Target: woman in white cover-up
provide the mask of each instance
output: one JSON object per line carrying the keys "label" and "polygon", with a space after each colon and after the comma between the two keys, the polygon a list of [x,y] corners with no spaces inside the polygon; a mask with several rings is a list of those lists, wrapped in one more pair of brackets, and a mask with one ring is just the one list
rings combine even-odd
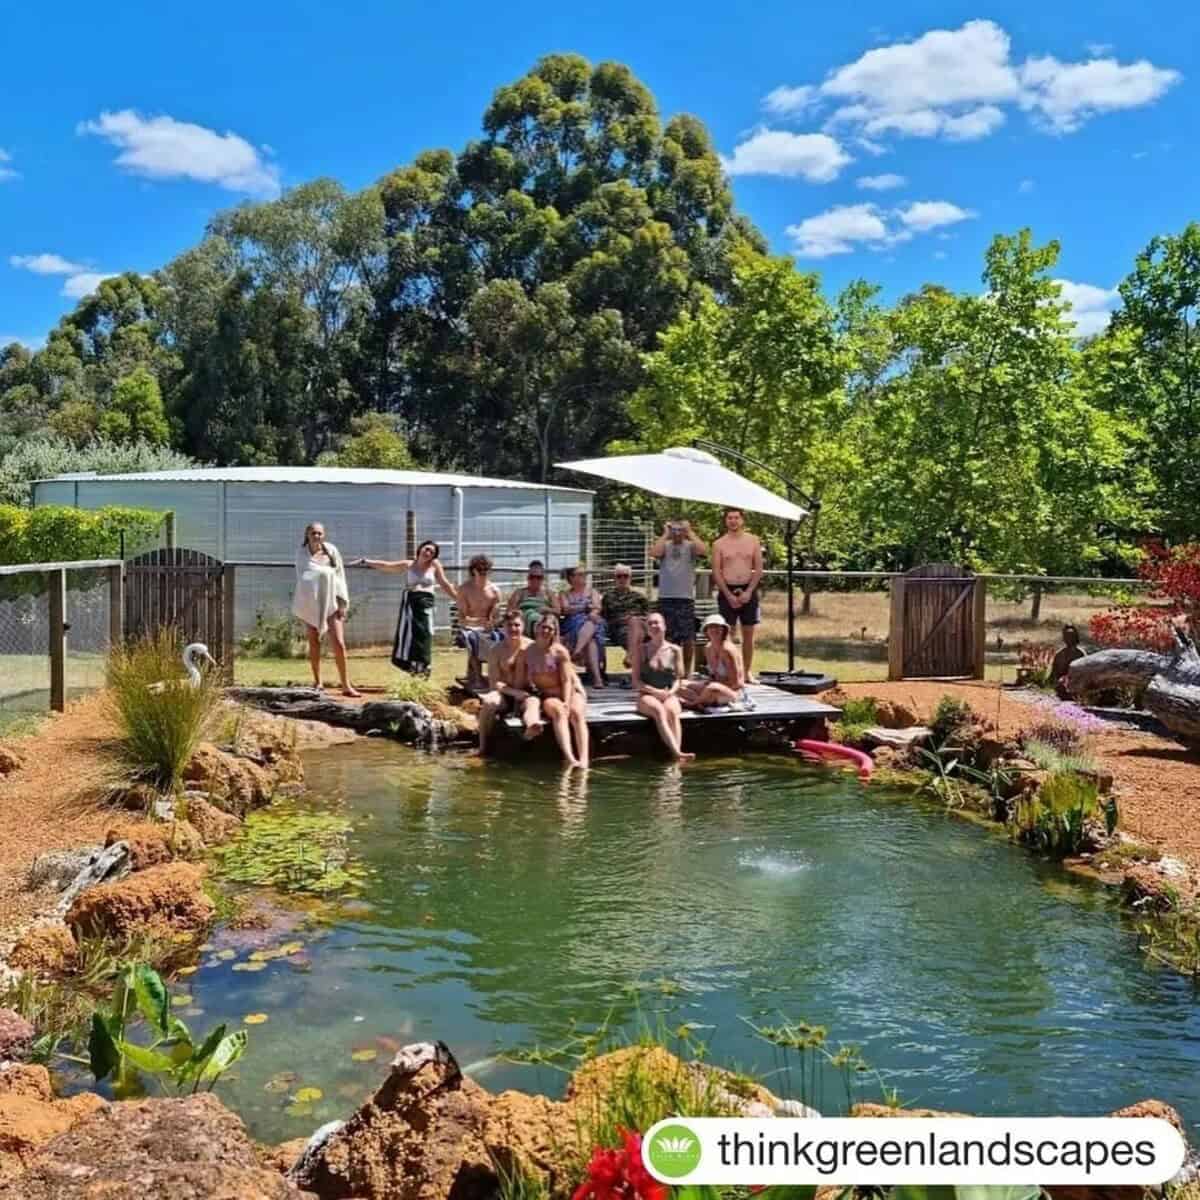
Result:
{"label": "woman in white cover-up", "polygon": [[292,609],[295,616],[304,623],[307,635],[309,658],[315,685],[322,688],[321,639],[328,632],[344,694],[353,697],[361,695],[349,681],[344,632],[344,626],[349,599],[343,560],[336,547],[325,540],[324,526],[319,522],[312,522],[305,529],[304,539],[296,557],[297,578]]}

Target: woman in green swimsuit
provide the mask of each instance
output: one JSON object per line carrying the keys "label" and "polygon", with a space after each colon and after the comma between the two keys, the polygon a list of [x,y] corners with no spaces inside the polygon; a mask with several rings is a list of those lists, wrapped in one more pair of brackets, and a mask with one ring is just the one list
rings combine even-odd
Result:
{"label": "woman in green swimsuit", "polygon": [[681,707],[678,693],[684,672],[682,651],[679,646],[665,641],[666,623],[661,613],[653,612],[645,620],[647,639],[640,655],[636,656],[633,666],[633,687],[638,697],[636,706],[638,713],[654,721],[662,740],[676,761],[691,761],[696,755],[682,751]]}

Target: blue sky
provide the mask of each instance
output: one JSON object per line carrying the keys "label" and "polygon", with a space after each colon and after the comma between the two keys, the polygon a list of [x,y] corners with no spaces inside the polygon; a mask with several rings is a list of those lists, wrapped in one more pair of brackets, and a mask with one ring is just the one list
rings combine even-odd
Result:
{"label": "blue sky", "polygon": [[1200,214],[1200,159],[1192,145],[1200,120],[1200,12],[1193,3],[1014,2],[992,11],[958,3],[870,2],[833,5],[676,3],[426,5],[370,0],[338,6],[306,0],[215,0],[187,7],[134,0],[100,8],[66,0],[61,4],[7,6],[5,70],[0,80],[0,345],[15,337],[35,344],[104,273],[154,269],[197,240],[214,211],[322,174],[362,187],[425,147],[461,145],[479,132],[480,116],[495,87],[524,73],[542,53],[564,50],[627,62],[657,96],[663,115],[686,110],[704,119],[730,168],[738,205],[758,223],[777,250],[820,272],[831,292],[856,276],[880,282],[889,300],[928,281],[974,289],[991,234],[1025,226],[1064,245],[1060,268],[1085,332],[1097,328],[1136,252],[1156,233],[1177,231]]}

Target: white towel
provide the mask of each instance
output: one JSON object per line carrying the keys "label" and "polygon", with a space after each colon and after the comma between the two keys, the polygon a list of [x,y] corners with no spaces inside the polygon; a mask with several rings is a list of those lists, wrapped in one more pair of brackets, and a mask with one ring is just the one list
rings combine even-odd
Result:
{"label": "white towel", "polygon": [[297,580],[292,609],[294,615],[323,635],[326,631],[329,617],[337,612],[339,601],[348,606],[349,596],[343,561],[335,546],[325,542],[325,550],[334,565],[315,561],[306,546],[300,548],[296,557]]}

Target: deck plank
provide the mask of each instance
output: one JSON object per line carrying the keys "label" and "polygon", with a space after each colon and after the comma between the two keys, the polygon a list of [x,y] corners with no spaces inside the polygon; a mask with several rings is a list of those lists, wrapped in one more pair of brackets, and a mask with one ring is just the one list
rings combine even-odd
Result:
{"label": "deck plank", "polygon": [[[783,721],[804,721],[824,718],[835,719],[841,711],[813,696],[796,695],[768,685],[753,684],[747,690],[755,707],[724,712],[698,712],[685,709],[681,717],[685,724],[704,722],[747,725]],[[634,692],[617,687],[604,689],[587,688],[589,728],[606,733],[648,725],[648,719],[636,712]],[[516,732],[521,729],[520,718],[511,715],[505,718],[505,725]]]}

